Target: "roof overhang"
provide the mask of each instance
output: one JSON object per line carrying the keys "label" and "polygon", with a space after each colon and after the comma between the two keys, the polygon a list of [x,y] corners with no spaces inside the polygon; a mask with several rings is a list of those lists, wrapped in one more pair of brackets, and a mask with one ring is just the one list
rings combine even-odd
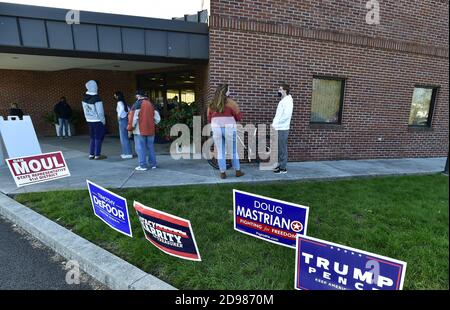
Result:
{"label": "roof overhang", "polygon": [[7,53],[54,56],[141,61],[167,63],[207,63],[209,56],[209,31],[208,24],[182,21],[80,11],[80,24],[68,24],[65,17],[70,10],[16,4],[0,3],[0,53]]}

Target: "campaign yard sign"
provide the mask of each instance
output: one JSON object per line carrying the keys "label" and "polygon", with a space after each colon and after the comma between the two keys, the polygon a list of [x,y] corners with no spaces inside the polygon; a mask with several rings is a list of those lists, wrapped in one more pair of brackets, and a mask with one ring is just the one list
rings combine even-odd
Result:
{"label": "campaign yard sign", "polygon": [[132,233],[131,228],[126,199],[88,180],[86,180],[91,200],[94,213],[97,217],[113,229],[127,236],[132,237]]}
{"label": "campaign yard sign", "polygon": [[300,290],[402,290],[406,268],[406,263],[401,261],[322,240],[307,236],[297,235],[295,288]]}
{"label": "campaign yard sign", "polygon": [[293,248],[296,248],[296,234],[306,234],[309,209],[308,207],[241,191],[233,189],[233,196],[234,218],[234,229],[245,234],[280,245]]}
{"label": "campaign yard sign", "polygon": [[201,261],[200,253],[199,253],[190,221],[152,208],[145,206],[140,203],[135,201],[134,206],[143,229],[146,239],[156,247],[165,253],[173,256],[188,260],[197,261]]}
{"label": "campaign yard sign", "polygon": [[6,160],[8,166],[16,184],[19,187],[30,185],[62,178],[70,176],[70,173],[61,151],[55,152],[21,157],[11,158]]}

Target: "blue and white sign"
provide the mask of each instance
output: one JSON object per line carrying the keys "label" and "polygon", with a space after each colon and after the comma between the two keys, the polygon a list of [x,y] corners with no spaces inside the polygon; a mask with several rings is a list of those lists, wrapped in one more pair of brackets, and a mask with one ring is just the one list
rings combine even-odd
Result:
{"label": "blue and white sign", "polygon": [[96,216],[113,229],[132,238],[132,233],[130,223],[126,199],[113,193],[102,187],[86,179],[89,191],[94,213]]}
{"label": "blue and white sign", "polygon": [[234,229],[238,231],[266,241],[288,247],[295,248],[297,234],[306,235],[309,209],[308,207],[254,194],[237,190],[233,190],[234,220]]}
{"label": "blue and white sign", "polygon": [[406,268],[406,262],[401,261],[375,254],[310,237],[299,235],[297,237],[296,263],[295,288],[300,290],[401,290],[403,286]]}

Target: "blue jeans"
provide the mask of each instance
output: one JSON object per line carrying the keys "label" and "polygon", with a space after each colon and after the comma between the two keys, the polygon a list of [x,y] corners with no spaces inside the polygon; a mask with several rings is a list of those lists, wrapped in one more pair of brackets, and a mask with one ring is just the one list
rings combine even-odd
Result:
{"label": "blue jeans", "polygon": [[234,128],[216,127],[212,127],[214,143],[217,153],[220,172],[226,172],[226,149],[230,147],[230,144],[232,144],[232,165],[235,170],[240,170],[240,165],[239,158],[237,150],[236,129]]}
{"label": "blue jeans", "polygon": [[138,156],[139,166],[142,168],[148,168],[147,161],[147,155],[148,157],[148,164],[152,167],[156,167],[156,158],[154,148],[154,140],[155,136],[150,136],[134,135],[135,139],[135,146],[136,152]]}
{"label": "blue jeans", "polygon": [[121,146],[123,156],[124,155],[132,155],[132,152],[129,138],[128,137],[127,124],[128,126],[128,120],[127,118],[123,118],[119,120],[119,131]]}
{"label": "blue jeans", "polygon": [[62,137],[63,135],[63,127],[64,129],[64,136],[69,136],[69,132],[68,134],[69,128],[69,121],[68,119],[58,118],[59,128],[59,136]]}
{"label": "blue jeans", "polygon": [[90,134],[90,155],[93,156],[100,156],[101,154],[101,150],[102,144],[105,134],[105,128],[102,122],[88,122]]}

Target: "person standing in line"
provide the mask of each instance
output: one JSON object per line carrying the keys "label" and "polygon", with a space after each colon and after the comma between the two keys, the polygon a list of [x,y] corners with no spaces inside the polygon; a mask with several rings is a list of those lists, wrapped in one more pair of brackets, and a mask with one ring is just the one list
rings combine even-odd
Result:
{"label": "person standing in line", "polygon": [[220,84],[216,90],[215,95],[207,110],[208,121],[211,125],[213,133],[214,144],[216,148],[217,152],[221,180],[226,178],[226,149],[232,149],[232,165],[235,170],[236,177],[242,177],[245,173],[241,171],[237,148],[236,127],[236,121],[242,121],[242,114],[236,102],[229,97],[230,93],[229,86],[226,84]]}
{"label": "person standing in line", "polygon": [[96,81],[90,79],[85,85],[87,90],[83,98],[82,103],[84,114],[89,127],[90,135],[90,148],[89,159],[100,160],[108,158],[101,154],[102,143],[106,132],[105,127],[106,121],[104,112],[103,103],[98,95],[98,86]]}
{"label": "person standing in line", "polygon": [[15,116],[19,117],[20,120],[24,119],[23,118],[24,113],[23,112],[19,107],[18,109],[18,105],[17,103],[13,103],[12,102],[11,107],[8,112],[8,115],[11,116]]}
{"label": "person standing in line", "polygon": [[124,159],[129,159],[133,158],[130,141],[127,128],[128,126],[128,115],[129,109],[127,104],[121,91],[117,91],[114,93],[114,97],[117,102],[116,110],[118,119],[119,131],[120,140],[121,144],[121,151],[122,149],[121,158]]}
{"label": "person standing in line", "polygon": [[59,101],[54,107],[54,112],[58,120],[59,128],[59,135],[60,139],[64,138],[65,140],[69,135],[69,122],[70,118],[72,115],[72,110],[65,97],[61,97]]}
{"label": "person standing in line", "polygon": [[290,86],[284,82],[281,82],[278,91],[278,95],[281,99],[278,105],[275,116],[272,123],[272,127],[277,131],[278,141],[278,165],[273,171],[277,174],[287,174],[288,148],[288,138],[290,126],[291,119],[293,110],[293,100],[290,94]]}
{"label": "person standing in line", "polygon": [[154,149],[155,127],[155,123],[159,123],[160,119],[159,113],[154,109],[153,105],[142,90],[138,90],[136,93],[136,101],[132,107],[128,117],[128,128],[129,135],[134,134],[134,137],[136,152],[138,156],[139,165],[134,170],[141,171],[147,171],[149,166],[155,170],[157,166],[156,157]]}

